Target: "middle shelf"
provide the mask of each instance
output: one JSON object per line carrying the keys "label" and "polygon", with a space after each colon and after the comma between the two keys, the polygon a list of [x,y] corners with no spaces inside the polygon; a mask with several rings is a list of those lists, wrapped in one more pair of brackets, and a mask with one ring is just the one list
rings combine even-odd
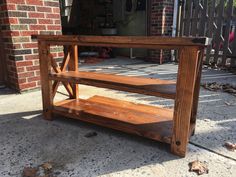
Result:
{"label": "middle shelf", "polygon": [[84,72],[80,71],[80,72],[69,71],[69,72],[50,74],[49,78],[52,80],[62,81],[67,82],[69,81],[73,83],[82,84],[92,86],[105,88],[123,91],[131,92],[148,95],[155,96],[157,96],[169,99],[175,99],[176,91],[176,85],[175,81],[156,79],[139,77],[127,76],[116,75],[112,74],[108,74],[92,72]]}

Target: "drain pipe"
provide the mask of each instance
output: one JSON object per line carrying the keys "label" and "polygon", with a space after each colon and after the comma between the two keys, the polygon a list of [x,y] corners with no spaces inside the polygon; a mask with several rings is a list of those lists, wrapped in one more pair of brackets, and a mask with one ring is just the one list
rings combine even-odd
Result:
{"label": "drain pipe", "polygon": [[[177,0],[175,1],[174,2],[174,9],[173,18],[172,33],[172,37],[176,37],[177,36],[176,32],[177,34],[177,23],[178,13],[179,1]],[[175,54],[176,54],[175,50],[172,50],[171,53],[171,60],[174,61],[176,60]]]}

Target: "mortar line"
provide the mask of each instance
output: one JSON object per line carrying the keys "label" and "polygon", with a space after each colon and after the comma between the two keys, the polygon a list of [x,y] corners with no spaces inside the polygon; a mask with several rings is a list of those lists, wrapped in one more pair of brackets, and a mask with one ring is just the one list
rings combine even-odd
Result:
{"label": "mortar line", "polygon": [[218,155],[225,158],[232,160],[236,162],[236,159],[233,158],[228,156],[215,151],[211,149],[207,148],[203,146],[190,141],[189,140],[189,144],[191,144],[195,146],[203,149]]}

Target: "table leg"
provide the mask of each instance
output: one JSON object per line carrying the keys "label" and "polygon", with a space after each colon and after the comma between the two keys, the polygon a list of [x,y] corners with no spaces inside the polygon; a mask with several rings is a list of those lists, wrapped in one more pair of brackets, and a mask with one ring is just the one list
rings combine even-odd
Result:
{"label": "table leg", "polygon": [[44,42],[39,41],[39,53],[40,69],[41,81],[41,85],[43,104],[43,113],[44,119],[48,120],[52,120],[52,113],[53,99],[53,95],[52,82],[53,81],[49,80],[49,75],[51,71],[51,60],[49,56],[50,49],[49,45],[48,45]]}
{"label": "table leg", "polygon": [[189,137],[190,121],[192,112],[194,96],[194,92],[197,78],[197,68],[199,61],[198,52],[200,48],[194,47],[186,47],[179,50],[179,55],[180,57],[176,90],[175,108],[174,111],[173,128],[173,132],[171,146],[171,151],[175,154],[184,157],[186,153]]}
{"label": "table leg", "polygon": [[[68,71],[73,71],[77,72],[78,70],[78,47],[79,46],[75,45],[71,47],[70,58],[68,65]],[[72,84],[71,83],[73,92],[73,97],[71,98],[75,99],[79,99],[79,91],[78,84]]]}
{"label": "table leg", "polygon": [[197,114],[198,106],[199,97],[201,81],[202,69],[202,62],[204,51],[199,51],[198,55],[199,59],[197,70],[197,75],[195,87],[194,92],[193,106],[192,109],[191,119],[192,129],[193,127],[192,135],[196,134],[195,133],[195,127]]}

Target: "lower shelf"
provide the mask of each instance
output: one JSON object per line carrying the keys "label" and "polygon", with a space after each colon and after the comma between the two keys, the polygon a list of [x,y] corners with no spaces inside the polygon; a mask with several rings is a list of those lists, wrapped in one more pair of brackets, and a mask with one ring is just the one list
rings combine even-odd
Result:
{"label": "lower shelf", "polygon": [[67,100],[62,101],[54,104],[53,112],[64,116],[74,118],[83,121],[92,123],[106,127],[134,134],[156,140],[167,143],[171,142],[173,118],[173,112],[171,109],[167,109],[128,102],[99,96],[95,96],[85,100],[81,99],[77,100],[73,99]]}

